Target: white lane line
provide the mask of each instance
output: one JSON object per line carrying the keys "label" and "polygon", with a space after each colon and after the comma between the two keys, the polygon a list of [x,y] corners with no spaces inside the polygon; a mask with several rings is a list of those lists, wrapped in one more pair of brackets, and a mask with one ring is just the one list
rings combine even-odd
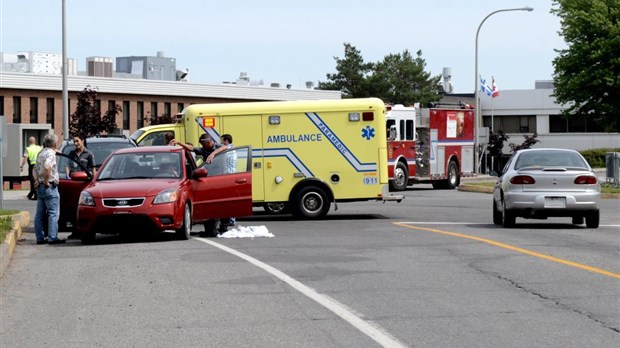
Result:
{"label": "white lane line", "polygon": [[405,345],[394,338],[376,325],[366,321],[353,314],[349,308],[328,296],[320,294],[315,290],[305,285],[277,269],[250,256],[218,243],[207,239],[194,237],[193,239],[209,244],[238,257],[245,260],[271,274],[287,284],[304,295],[312,299],[329,310],[333,312],[379,344],[384,347],[407,347]]}
{"label": "white lane line", "polygon": [[[422,222],[406,221],[402,221],[404,222],[399,222],[397,223],[407,224],[428,225],[488,225],[493,223],[491,222],[484,223],[466,222]],[[620,227],[620,224],[615,224],[617,225],[611,224],[613,225],[599,225],[599,227]]]}

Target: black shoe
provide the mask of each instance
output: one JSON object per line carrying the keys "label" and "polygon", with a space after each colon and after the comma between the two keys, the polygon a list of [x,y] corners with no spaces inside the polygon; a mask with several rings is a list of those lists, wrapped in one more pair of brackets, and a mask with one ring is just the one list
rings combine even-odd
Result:
{"label": "black shoe", "polygon": [[37,240],[36,243],[37,245],[46,244],[48,243],[48,241],[44,239],[45,240]]}
{"label": "black shoe", "polygon": [[48,243],[48,244],[53,245],[58,244],[62,244],[66,242],[66,240],[62,239],[58,239],[54,240],[50,240]]}

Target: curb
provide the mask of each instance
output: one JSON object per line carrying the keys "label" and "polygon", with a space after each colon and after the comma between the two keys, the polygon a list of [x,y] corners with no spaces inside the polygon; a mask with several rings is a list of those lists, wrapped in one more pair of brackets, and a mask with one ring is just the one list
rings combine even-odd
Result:
{"label": "curb", "polygon": [[17,241],[19,240],[21,236],[23,231],[21,226],[28,226],[30,222],[30,214],[26,211],[21,211],[23,212],[13,215],[12,214],[13,222],[13,226],[12,230],[8,233],[3,243],[0,244],[0,278],[3,276],[4,272],[9,265],[12,254],[16,246]]}
{"label": "curb", "polygon": [[[489,187],[471,184],[463,184],[458,187],[459,192],[460,191],[470,192],[489,193],[493,193],[493,187]],[[600,196],[601,199],[620,199],[620,194],[616,193],[601,193]]]}

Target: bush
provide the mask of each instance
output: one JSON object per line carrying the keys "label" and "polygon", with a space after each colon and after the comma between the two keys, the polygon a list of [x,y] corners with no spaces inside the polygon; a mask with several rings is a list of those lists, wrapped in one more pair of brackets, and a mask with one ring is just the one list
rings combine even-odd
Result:
{"label": "bush", "polygon": [[588,162],[592,168],[606,168],[606,153],[611,152],[620,152],[620,148],[601,148],[597,149],[585,150],[579,151],[584,157]]}

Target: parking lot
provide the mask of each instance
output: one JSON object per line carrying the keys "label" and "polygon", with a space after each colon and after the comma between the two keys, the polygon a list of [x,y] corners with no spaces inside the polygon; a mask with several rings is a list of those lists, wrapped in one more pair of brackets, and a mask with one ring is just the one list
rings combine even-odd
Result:
{"label": "parking lot", "polygon": [[[241,226],[265,226],[275,238],[231,239],[193,237],[188,241],[177,241],[172,234],[145,238],[131,238],[99,236],[96,245],[82,245],[76,240],[61,246],[36,246],[31,228],[21,241],[2,280],[0,341],[7,346],[63,345],[69,347],[97,346],[340,347],[405,346],[521,347],[526,346],[565,347],[616,347],[620,336],[620,200],[601,200],[601,222],[598,230],[572,225],[569,217],[544,220],[518,220],[515,228],[505,229],[492,224],[490,194],[432,189],[428,185],[410,186],[402,203],[341,203],[321,221],[298,221],[287,215],[267,215],[258,209],[253,217],[238,220]],[[34,217],[34,201],[14,200],[5,202],[5,209],[29,210]]]}

